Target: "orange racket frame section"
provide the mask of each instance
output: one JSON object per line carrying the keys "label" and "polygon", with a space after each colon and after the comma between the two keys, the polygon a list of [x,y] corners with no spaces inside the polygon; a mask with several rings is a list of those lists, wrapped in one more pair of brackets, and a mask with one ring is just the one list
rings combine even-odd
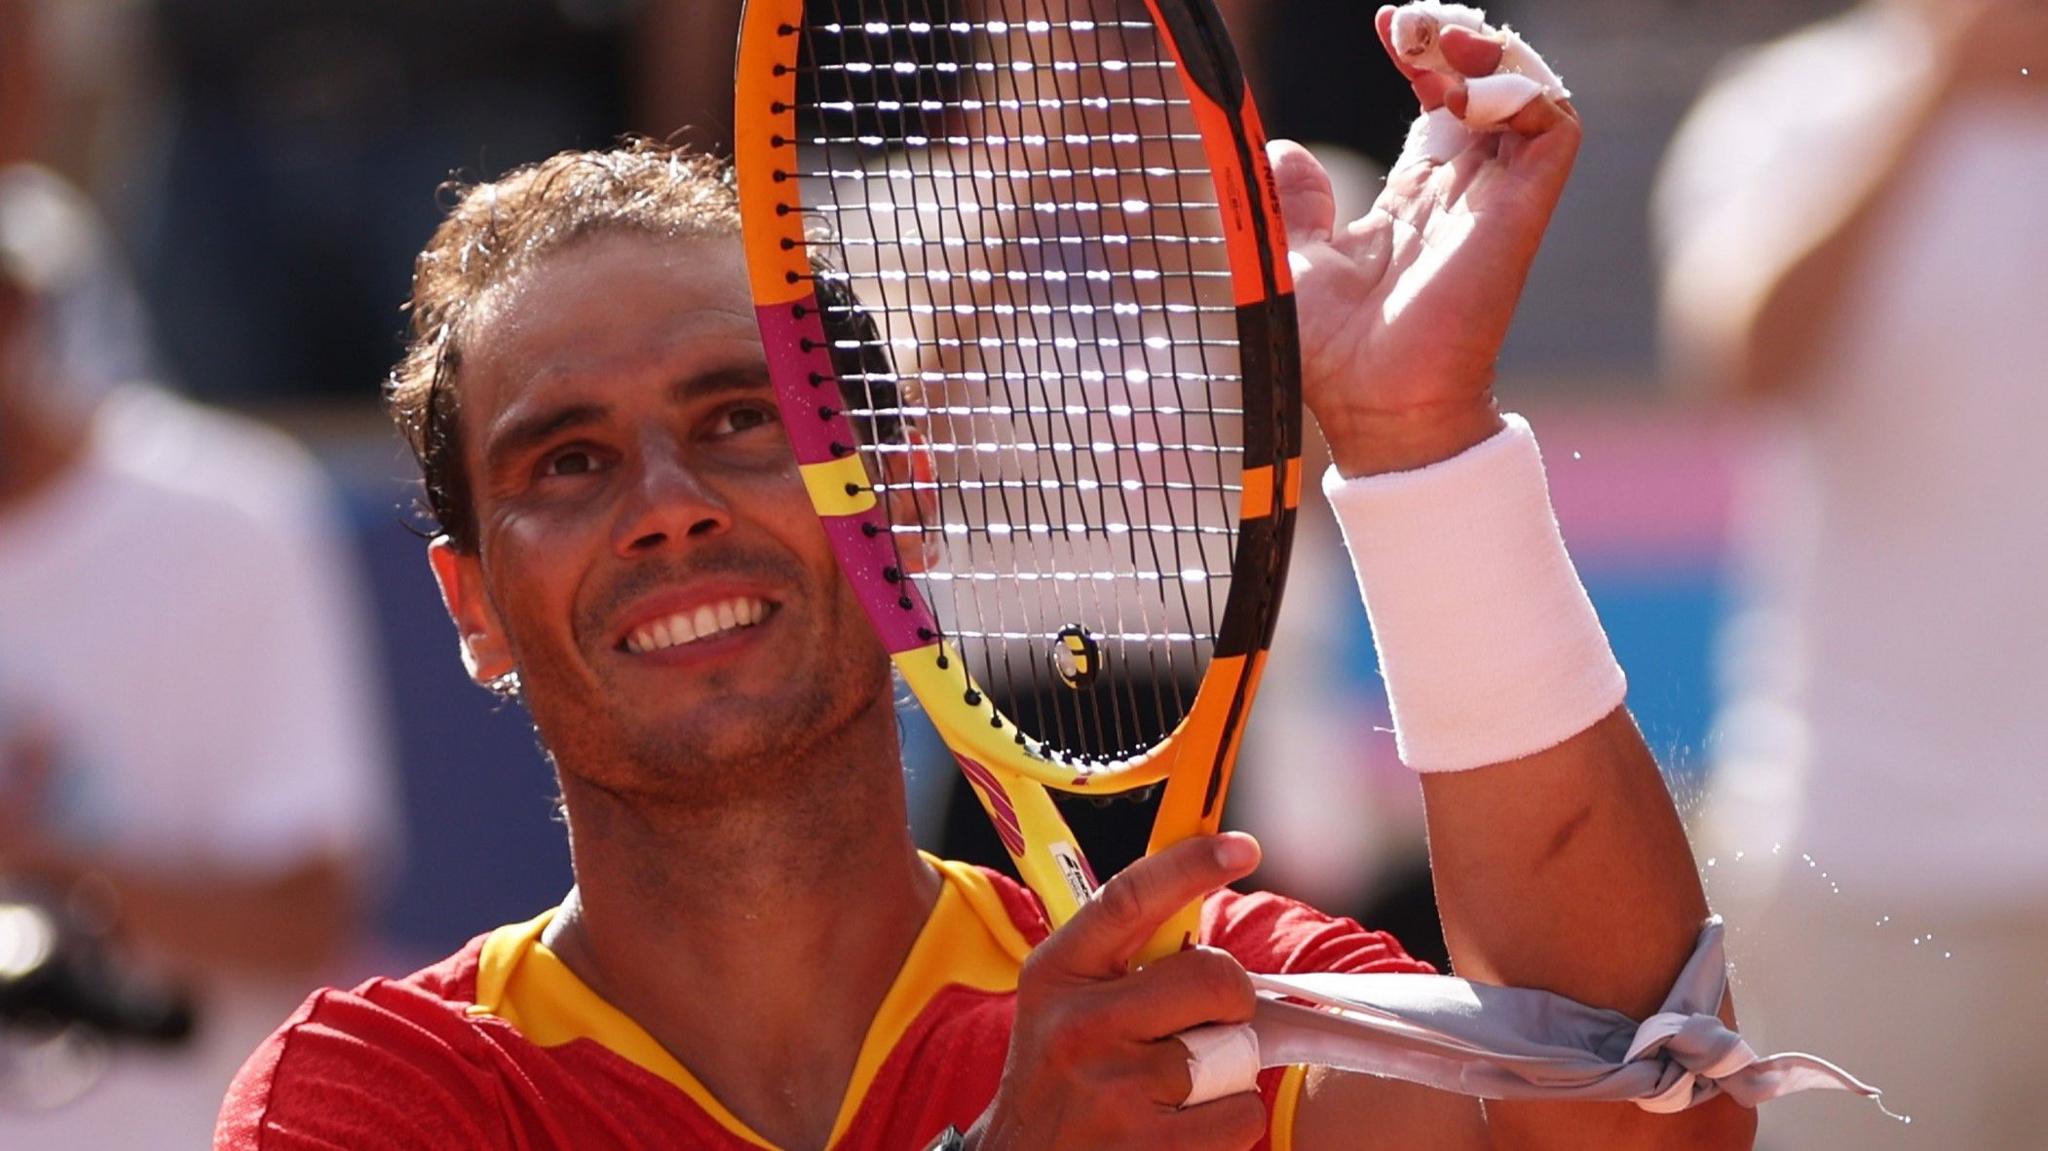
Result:
{"label": "orange racket frame section", "polygon": [[[796,93],[803,0],[748,0],[742,20],[737,66],[735,156],[751,287],[776,392],[814,507],[887,650],[953,753],[1020,872],[1044,903],[1055,926],[1068,920],[1097,886],[1086,858],[1045,789],[1101,795],[1166,782],[1148,849],[1217,830],[1241,738],[1270,645],[1301,488],[1299,362],[1284,235],[1258,117],[1219,16],[1207,0],[1146,0],[1162,41],[1171,47],[1212,174],[1229,256],[1244,387],[1244,451],[1233,579],[1213,657],[1188,711],[1171,733],[1139,757],[1083,767],[1050,758],[999,712],[943,635],[912,579],[903,579],[884,508],[855,448],[855,429],[843,413],[820,314],[800,192]],[[1199,908],[1190,906],[1160,931],[1139,957],[1152,959],[1194,941]]]}

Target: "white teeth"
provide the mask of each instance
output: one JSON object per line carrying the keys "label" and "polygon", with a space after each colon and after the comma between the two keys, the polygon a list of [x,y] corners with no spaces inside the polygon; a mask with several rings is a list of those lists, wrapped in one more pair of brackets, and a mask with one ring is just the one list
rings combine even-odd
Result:
{"label": "white teeth", "polygon": [[626,638],[625,645],[630,652],[641,654],[698,641],[741,627],[755,626],[767,617],[769,610],[767,602],[751,597],[742,597],[700,606],[690,612],[679,613],[641,625]]}

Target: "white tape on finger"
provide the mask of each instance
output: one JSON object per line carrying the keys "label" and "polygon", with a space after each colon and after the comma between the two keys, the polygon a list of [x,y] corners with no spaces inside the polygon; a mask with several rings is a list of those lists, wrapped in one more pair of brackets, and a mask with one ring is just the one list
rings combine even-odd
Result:
{"label": "white tape on finger", "polygon": [[[1437,72],[1464,82],[1469,99],[1462,126],[1480,130],[1496,130],[1541,95],[1558,100],[1569,99],[1570,91],[1549,64],[1511,28],[1490,26],[1482,10],[1463,5],[1425,0],[1414,0],[1395,11],[1391,32],[1395,50],[1411,68]],[[1460,27],[1501,44],[1502,59],[1493,75],[1468,79],[1450,65],[1442,53],[1442,32],[1448,27]],[[1418,144],[1431,159],[1442,163],[1459,150],[1470,137],[1459,139],[1444,126],[1434,125],[1425,136],[1410,138],[1411,150]]]}
{"label": "white tape on finger", "polygon": [[1474,138],[1474,132],[1446,108],[1440,107],[1419,117],[1413,124],[1404,149],[1404,158],[1420,155],[1435,163],[1448,162],[1466,148]]}
{"label": "white tape on finger", "polygon": [[1499,73],[1490,76],[1471,79],[1466,84],[1468,100],[1464,122],[1475,127],[1487,127],[1504,124],[1543,94],[1543,87],[1535,80],[1516,73]]}
{"label": "white tape on finger", "polygon": [[1260,1066],[1259,1040],[1249,1024],[1212,1024],[1186,1030],[1174,1036],[1187,1048],[1191,1086],[1180,1107],[1191,1107],[1227,1096],[1255,1090]]}

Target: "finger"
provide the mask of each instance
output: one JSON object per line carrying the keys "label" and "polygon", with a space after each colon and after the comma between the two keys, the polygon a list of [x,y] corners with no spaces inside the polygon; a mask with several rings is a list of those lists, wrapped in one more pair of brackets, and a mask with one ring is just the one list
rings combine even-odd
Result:
{"label": "finger", "polygon": [[1192,837],[1137,861],[1113,878],[1036,952],[1028,963],[1071,978],[1098,979],[1123,975],[1128,959],[1178,910],[1255,869],[1260,855],[1256,841],[1238,832]]}
{"label": "finger", "polygon": [[1254,1091],[1234,1095],[1174,1111],[1161,1117],[1158,1126],[1159,1138],[1155,1145],[1191,1151],[1244,1151],[1257,1145],[1267,1132],[1268,1120],[1262,1095]]}
{"label": "finger", "polygon": [[1389,59],[1404,77],[1412,81],[1420,75],[1426,74],[1424,70],[1410,64],[1396,46],[1393,33],[1393,26],[1396,9],[1393,5],[1385,5],[1378,9],[1375,18],[1375,26],[1384,49]]}
{"label": "finger", "polygon": [[1189,1047],[1177,1038],[1169,1037],[1139,1045],[1126,1068],[1129,1092],[1152,1104],[1160,1113],[1180,1110],[1193,1093],[1195,1073]]}
{"label": "finger", "polygon": [[1196,947],[1161,958],[1104,987],[1089,1007],[1104,1033],[1146,1040],[1159,1040],[1203,1024],[1249,1022],[1256,1008],[1256,992],[1243,966],[1230,954],[1211,947]]}
{"label": "finger", "polygon": [[1327,240],[1335,229],[1336,207],[1333,188],[1327,172],[1309,150],[1294,141],[1277,139],[1269,142],[1267,149],[1284,227],[1288,236],[1298,242],[1319,242]]}
{"label": "finger", "polygon": [[1561,105],[1547,96],[1539,96],[1505,121],[1504,125],[1508,130],[1525,137],[1541,136],[1558,128],[1572,119]]}
{"label": "finger", "polygon": [[1505,55],[1505,44],[1497,37],[1491,37],[1460,26],[1447,24],[1440,31],[1439,47],[1446,63],[1467,77],[1489,76],[1498,71]]}
{"label": "finger", "polygon": [[1387,180],[1389,190],[1402,188],[1412,193],[1429,181],[1433,167],[1452,160],[1470,149],[1478,134],[1467,128],[1447,106],[1420,115],[1412,125],[1401,155]]}
{"label": "finger", "polygon": [[1476,129],[1497,129],[1503,127],[1531,104],[1545,97],[1542,87],[1530,78],[1510,73],[1467,79],[1446,94],[1445,106],[1462,121]]}
{"label": "finger", "polygon": [[1446,105],[1448,94],[1459,87],[1458,82],[1440,72],[1426,71],[1421,73],[1410,83],[1424,112],[1430,112]]}

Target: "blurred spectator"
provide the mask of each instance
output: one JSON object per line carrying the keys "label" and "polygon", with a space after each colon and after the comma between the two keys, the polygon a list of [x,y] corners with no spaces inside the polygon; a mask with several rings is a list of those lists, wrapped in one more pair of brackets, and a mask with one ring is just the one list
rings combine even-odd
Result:
{"label": "blurred spectator", "polygon": [[1669,156],[1656,206],[1666,262],[1667,340],[1681,372],[1782,418],[1780,440],[1757,480],[1745,549],[1753,602],[1728,630],[1728,694],[1702,855],[1717,857],[1716,896],[1762,885],[1766,908],[1737,923],[1738,996],[1766,1046],[1842,1052],[1916,1122],[1910,1127],[1794,1101],[1765,1109],[1765,1145],[1783,1148],[2048,1148],[2038,1100],[2048,1005],[2042,967],[2048,943],[2048,644],[2048,517],[2036,431],[2048,424],[2048,383],[2038,335],[2048,267],[2048,6],[2031,0],[1875,0],[1736,62],[1700,102]]}
{"label": "blurred spectator", "polygon": [[[300,450],[277,435],[139,387],[79,387],[64,362],[63,324],[96,314],[76,294],[120,277],[102,264],[109,250],[82,198],[47,171],[18,165],[0,172],[0,883],[64,908],[87,904],[112,923],[128,961],[186,982],[198,996],[199,1035],[172,1051],[117,1051],[98,1085],[68,1107],[34,1111],[14,1082],[0,1082],[0,1146],[46,1149],[203,1147],[226,1084],[244,1055],[291,1007],[352,931],[373,860],[391,825],[379,714],[365,670],[364,627],[320,472]],[[47,1070],[0,1057],[0,1074]]]}
{"label": "blurred spectator", "polygon": [[191,394],[219,398],[361,397],[395,357],[412,257],[439,218],[430,188],[456,171],[488,176],[569,146],[600,146],[627,127],[629,0],[204,0],[151,0],[165,101],[160,175],[129,229],[174,377]]}

